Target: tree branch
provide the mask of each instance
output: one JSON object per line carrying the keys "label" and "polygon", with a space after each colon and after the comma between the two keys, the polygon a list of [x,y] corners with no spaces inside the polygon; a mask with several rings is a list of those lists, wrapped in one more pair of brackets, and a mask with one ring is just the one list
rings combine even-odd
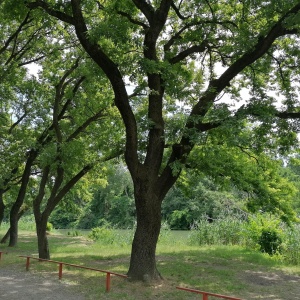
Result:
{"label": "tree branch", "polygon": [[17,37],[22,30],[24,26],[30,23],[34,19],[29,19],[30,13],[31,12],[28,12],[22,23],[21,23],[17,29],[8,39],[5,43],[3,47],[0,50],[0,55],[6,50],[13,39],[17,38]]}
{"label": "tree branch", "polygon": [[69,24],[74,25],[75,25],[75,22],[74,17],[67,15],[67,14],[57,10],[51,8],[49,4],[44,1],[38,0],[34,2],[30,2],[28,1],[26,2],[26,6],[31,9],[41,8],[50,15],[63,21]]}
{"label": "tree branch", "polygon": [[151,26],[152,23],[152,19],[153,21],[155,11],[153,7],[144,0],[132,0],[133,2],[140,11],[144,14],[148,21]]}
{"label": "tree branch", "polygon": [[173,0],[171,6],[173,8],[176,14],[181,20],[185,20],[191,17],[191,15],[187,16],[188,17],[183,16],[180,12],[180,9],[176,7],[175,3],[174,2]]}
{"label": "tree branch", "polygon": [[199,45],[195,45],[181,52],[174,57],[168,60],[171,64],[175,64],[183,60],[187,57],[191,55],[191,54],[204,52],[207,48],[208,44],[206,40]]}
{"label": "tree branch", "polygon": [[125,17],[132,23],[140,26],[143,27],[144,30],[146,30],[150,27],[148,26],[142,22],[138,20],[133,19],[130,15],[130,14],[120,11],[117,11],[118,15],[119,13],[120,15]]}
{"label": "tree branch", "polygon": [[[297,33],[297,30],[290,30],[284,27],[284,23],[285,19],[294,14],[300,12],[300,3],[298,3],[279,20],[276,24],[272,26],[267,34],[259,39],[257,43],[252,50],[245,53],[238,59],[217,79],[211,81],[207,89],[193,108],[191,112],[185,127],[186,130],[197,128],[201,122],[202,117],[204,117],[212,105],[217,96],[230,82],[236,76],[244,69],[249,66],[263,56],[269,49],[277,38],[285,35]],[[162,191],[162,195],[167,192],[169,187],[176,181],[180,173],[173,174],[172,165],[175,161],[179,161],[184,164],[188,155],[194,146],[194,143],[189,136],[183,136],[178,146],[173,148],[170,158],[158,181],[159,189]],[[299,117],[300,113],[296,113],[292,114],[288,113],[279,113],[276,115],[283,118],[292,117]]]}
{"label": "tree branch", "polygon": [[89,118],[80,126],[66,139],[66,142],[69,142],[73,140],[82,132],[93,122],[94,122],[105,116],[103,112],[104,112],[104,108],[103,110],[101,110],[97,113],[91,117]]}

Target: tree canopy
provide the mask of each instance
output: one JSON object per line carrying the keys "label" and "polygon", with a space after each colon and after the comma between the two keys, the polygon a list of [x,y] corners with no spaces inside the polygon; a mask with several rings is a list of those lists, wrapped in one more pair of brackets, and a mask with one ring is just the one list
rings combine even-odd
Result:
{"label": "tree canopy", "polygon": [[[206,163],[197,165],[201,170],[208,173],[214,170],[212,166],[213,155],[204,157],[198,154],[199,148],[212,144],[216,152],[221,152],[230,166],[230,159],[242,161],[242,156],[266,154],[274,158],[274,153],[284,153],[297,143],[299,108],[299,43],[300,1],[214,0],[201,1],[145,0],[108,0],[98,1],[82,0],[56,1],[30,0],[25,3],[16,1],[14,6],[9,5],[9,1],[2,2],[2,7],[19,22],[28,14],[39,24],[37,28],[48,28],[44,44],[56,44],[56,50],[44,53],[49,61],[59,53],[72,51],[59,48],[64,42],[75,47],[89,62],[89,73],[105,86],[95,85],[95,90],[113,101],[123,122],[123,128],[116,137],[122,144],[123,129],[125,133],[125,161],[133,181],[137,220],[137,228],[133,242],[129,276],[134,279],[160,278],[155,262],[155,251],[161,223],[161,204],[167,193],[179,177],[183,169],[197,164],[191,158],[196,158]],[[257,193],[278,188],[282,184],[269,174],[264,175],[275,182],[264,187],[259,177],[255,178],[255,170],[250,167],[249,172],[253,172],[252,184]],[[108,132],[116,130],[115,115],[110,115],[106,124]],[[227,143],[228,149],[239,148],[240,153],[229,157],[223,147]],[[271,198],[263,197],[266,201],[278,203],[275,192]],[[251,129],[251,134],[244,134],[246,125]],[[108,98],[102,96],[99,102],[104,103]],[[224,172],[231,172],[230,168],[223,168]],[[48,72],[46,64],[42,72]],[[61,127],[64,120],[58,120]],[[31,54],[34,60],[37,55]]]}

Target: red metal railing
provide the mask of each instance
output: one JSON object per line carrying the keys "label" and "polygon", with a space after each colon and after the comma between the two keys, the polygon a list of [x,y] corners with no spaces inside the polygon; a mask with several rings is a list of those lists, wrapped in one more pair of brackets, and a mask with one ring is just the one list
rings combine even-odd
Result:
{"label": "red metal railing", "polygon": [[232,297],[218,294],[207,292],[202,291],[194,289],[192,289],[181,287],[175,287],[180,290],[196,293],[204,295],[203,296],[202,300],[208,300],[208,296],[212,296],[214,297],[226,299],[233,300],[243,300],[240,298]]}
{"label": "red metal railing", "polygon": [[63,265],[68,266],[84,269],[89,270],[95,271],[97,272],[106,273],[106,292],[110,292],[111,275],[119,276],[120,277],[127,278],[127,275],[117,273],[104,270],[87,267],[79,265],[72,264],[63,262],[38,258],[27,256],[20,256],[18,257],[26,258],[26,271],[30,270],[29,269],[30,263],[30,259],[38,260],[38,261],[54,263],[58,264],[58,273],[59,279],[62,279],[63,267]]}
{"label": "red metal railing", "polygon": [[[59,279],[62,279],[63,267],[63,265],[78,268],[95,271],[97,272],[106,273],[106,292],[110,292],[111,279],[111,275],[120,276],[118,277],[128,278],[128,276],[126,275],[99,269],[92,268],[68,263],[51,260],[43,259],[29,256],[25,256],[21,255],[18,257],[25,258],[26,258],[26,271],[29,271],[30,261],[30,259],[37,260],[42,262],[46,262],[58,264],[58,273]],[[224,299],[233,300],[243,300],[240,298],[238,298],[219,294],[201,291],[199,290],[181,287],[177,286],[176,289],[195,293],[200,294],[202,294],[202,300],[208,300],[209,295],[210,296]],[[2,257],[2,256],[5,252],[0,251],[0,261]]]}

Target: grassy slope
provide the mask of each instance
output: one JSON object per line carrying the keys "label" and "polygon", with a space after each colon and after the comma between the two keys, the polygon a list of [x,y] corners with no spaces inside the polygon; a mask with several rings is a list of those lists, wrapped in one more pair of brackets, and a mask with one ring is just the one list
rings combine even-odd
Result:
{"label": "grassy slope", "polygon": [[[64,267],[63,280],[73,286],[75,290],[81,291],[87,295],[87,299],[157,299],[201,299],[200,295],[179,291],[175,287],[179,285],[217,293],[239,297],[250,300],[255,299],[278,300],[285,299],[294,300],[299,299],[300,289],[300,278],[296,275],[300,273],[300,267],[285,266],[266,255],[239,247],[217,246],[203,247],[187,246],[187,237],[179,232],[168,236],[163,236],[158,246],[157,253],[158,267],[164,277],[164,281],[156,285],[148,285],[141,283],[129,283],[122,278],[112,277],[112,289],[109,294],[105,294],[105,276],[100,273],[78,269]],[[125,274],[128,268],[130,251],[130,245],[126,243],[115,245],[103,245],[99,242],[95,243],[88,240],[84,237],[71,237],[58,232],[49,236],[52,259],[77,264],[113,271]],[[12,266],[25,273],[25,259],[18,258],[17,255],[26,255],[37,256],[37,247],[34,234],[30,232],[21,232],[18,246],[14,249],[0,244],[0,251],[7,251],[0,263],[0,267]],[[57,281],[57,266],[53,264],[41,263],[34,261],[31,266],[31,272],[51,276]]]}

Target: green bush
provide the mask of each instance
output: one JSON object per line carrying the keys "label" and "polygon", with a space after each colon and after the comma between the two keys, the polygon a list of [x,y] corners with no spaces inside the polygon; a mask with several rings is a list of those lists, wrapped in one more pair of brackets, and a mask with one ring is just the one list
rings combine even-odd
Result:
{"label": "green bush", "polygon": [[100,241],[106,244],[113,244],[115,240],[115,235],[113,230],[108,228],[104,226],[105,227],[100,227],[92,228],[91,233],[87,236],[90,238],[95,241]]}
{"label": "green bush", "polygon": [[105,245],[110,244],[116,244],[120,246],[131,245],[133,240],[134,230],[130,230],[114,229],[110,227],[104,226],[100,227],[93,228],[88,236],[91,239]]}
{"label": "green bush", "polygon": [[280,219],[273,215],[269,214],[257,214],[249,217],[247,222],[244,226],[244,232],[246,244],[249,248],[256,249],[269,254],[272,255],[276,253],[280,253],[281,246],[284,236],[284,227]]}
{"label": "green bush", "polygon": [[49,232],[53,230],[53,226],[52,223],[48,222],[47,221],[46,230],[48,232]]}
{"label": "green bush", "polygon": [[191,223],[190,217],[189,213],[185,210],[180,211],[178,210],[174,210],[170,216],[169,221],[170,227],[171,229],[180,230],[185,230],[190,229]]}
{"label": "green bush", "polygon": [[260,246],[260,251],[268,253],[270,255],[272,255],[279,252],[280,253],[281,252],[280,248],[282,243],[282,239],[281,238],[276,230],[271,230],[273,231],[263,229],[261,233],[261,235],[258,241],[258,243]]}
{"label": "green bush", "polygon": [[191,230],[189,237],[189,245],[240,245],[272,255],[277,259],[283,260],[286,263],[290,263],[295,265],[300,264],[300,224],[295,224],[291,227],[282,223],[280,219],[273,215],[267,214],[258,214],[249,216],[247,222],[238,217],[228,216],[222,219],[214,220],[211,224],[204,218],[198,221],[193,230]]}

